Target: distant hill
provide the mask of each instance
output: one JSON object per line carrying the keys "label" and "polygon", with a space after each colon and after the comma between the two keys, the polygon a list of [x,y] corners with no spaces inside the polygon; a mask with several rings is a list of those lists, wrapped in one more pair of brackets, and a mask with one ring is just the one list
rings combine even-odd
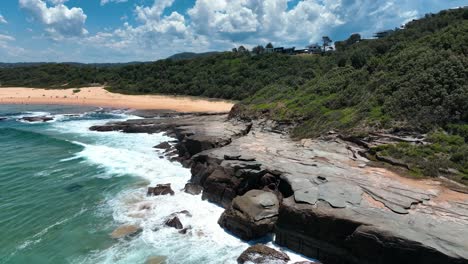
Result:
{"label": "distant hill", "polygon": [[221,52],[212,51],[212,52],[197,53],[189,52],[184,52],[175,54],[167,58],[167,59],[172,60],[184,60],[198,58],[202,57],[206,57],[218,54]]}
{"label": "distant hill", "polygon": [[150,63],[152,62],[142,62],[134,61],[136,62],[114,63],[89,63],[67,62],[58,63],[54,62],[28,62],[8,63],[4,63],[0,62],[0,68],[11,68],[26,67],[30,67],[48,65],[69,65],[87,67],[91,66],[92,67],[104,68],[113,67],[117,67],[140,64],[145,64]]}

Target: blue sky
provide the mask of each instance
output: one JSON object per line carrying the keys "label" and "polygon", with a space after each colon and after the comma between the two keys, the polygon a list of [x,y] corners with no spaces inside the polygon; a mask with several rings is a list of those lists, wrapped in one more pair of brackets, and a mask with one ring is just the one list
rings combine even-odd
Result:
{"label": "blue sky", "polygon": [[323,35],[328,35],[334,40],[343,40],[353,33],[359,33],[365,37],[371,37],[374,32],[399,26],[412,19],[421,17],[427,13],[434,13],[444,9],[468,5],[468,0],[262,0],[9,0],[0,0],[0,62],[44,61],[111,62],[147,61],[165,58],[175,53],[186,51],[199,52],[218,50],[229,50],[235,46],[244,45],[250,47],[271,42],[275,45],[303,47],[307,44],[319,41]]}

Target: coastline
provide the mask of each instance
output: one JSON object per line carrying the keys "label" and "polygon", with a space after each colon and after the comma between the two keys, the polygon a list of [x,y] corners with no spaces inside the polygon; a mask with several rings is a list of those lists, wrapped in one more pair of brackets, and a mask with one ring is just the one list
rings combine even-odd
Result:
{"label": "coastline", "polygon": [[[254,121],[250,122],[234,119],[226,120],[226,116],[195,116],[191,117],[131,120],[90,127],[90,130],[103,132],[116,131],[127,133],[164,133],[178,140],[163,149],[165,156],[191,169],[191,177],[184,190],[200,190],[202,198],[220,206],[225,209],[218,221],[219,225],[237,237],[249,241],[261,238],[270,233],[276,234],[273,243],[308,258],[334,263],[359,263],[363,261],[371,263],[463,263],[468,257],[466,253],[466,211],[461,206],[468,201],[467,194],[451,190],[432,179],[417,180],[405,178],[385,169],[373,167],[369,159],[352,154],[366,151],[359,146],[333,136],[329,138],[303,140],[299,143],[291,141],[285,134],[275,132],[275,126]],[[280,206],[261,210],[260,217],[264,214],[272,217],[256,219],[250,208],[259,208],[251,197],[272,196],[271,192],[276,195]],[[420,226],[431,226],[427,231]],[[244,207],[238,207],[240,198]]]}
{"label": "coastline", "polygon": [[26,88],[24,87],[2,87],[0,90],[0,104],[17,104],[30,105],[34,104],[51,105],[74,105],[119,108],[142,110],[170,110],[178,112],[229,112],[234,103],[229,101],[208,99],[185,96],[146,95],[128,95],[113,93],[106,90],[102,87],[86,87],[80,88],[58,89]]}

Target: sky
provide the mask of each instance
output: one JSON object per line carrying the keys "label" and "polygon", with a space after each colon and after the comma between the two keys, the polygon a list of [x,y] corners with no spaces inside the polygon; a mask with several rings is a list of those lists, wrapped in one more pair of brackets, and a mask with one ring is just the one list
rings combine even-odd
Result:
{"label": "sky", "polygon": [[319,42],[324,35],[330,36],[332,40],[343,40],[353,33],[359,33],[364,37],[371,37],[377,31],[398,27],[413,19],[445,9],[468,5],[468,0],[211,0],[0,0],[0,62],[83,62],[88,63],[111,62],[150,61],[161,59],[180,52],[226,51],[240,45],[250,48],[259,44],[265,45],[270,41],[276,46],[292,46],[300,48],[312,43]]}

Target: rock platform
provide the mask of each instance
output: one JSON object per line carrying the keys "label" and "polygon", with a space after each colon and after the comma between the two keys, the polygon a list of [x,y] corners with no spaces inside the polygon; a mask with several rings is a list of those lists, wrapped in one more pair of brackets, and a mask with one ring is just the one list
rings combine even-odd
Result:
{"label": "rock platform", "polygon": [[202,198],[226,207],[230,226],[236,226],[233,222],[235,214],[241,214],[242,221],[252,216],[264,214],[244,201],[232,203],[236,197],[246,195],[251,189],[274,193],[279,202],[279,212],[274,217],[274,230],[277,244],[326,263],[366,263],[370,264],[413,263],[437,264],[442,263],[468,263],[468,194],[447,189],[436,180],[429,179],[417,180],[403,177],[383,168],[372,167],[367,159],[355,154],[364,151],[361,147],[335,137],[324,139],[294,141],[286,134],[280,133],[266,122],[246,122],[228,119],[227,115],[195,115],[169,116],[158,119],[131,120],[90,128],[99,131],[111,131],[118,130],[131,133],[149,133],[164,132],[177,138],[176,148],[179,154],[179,161],[191,168],[192,176],[189,183],[203,187]]}

